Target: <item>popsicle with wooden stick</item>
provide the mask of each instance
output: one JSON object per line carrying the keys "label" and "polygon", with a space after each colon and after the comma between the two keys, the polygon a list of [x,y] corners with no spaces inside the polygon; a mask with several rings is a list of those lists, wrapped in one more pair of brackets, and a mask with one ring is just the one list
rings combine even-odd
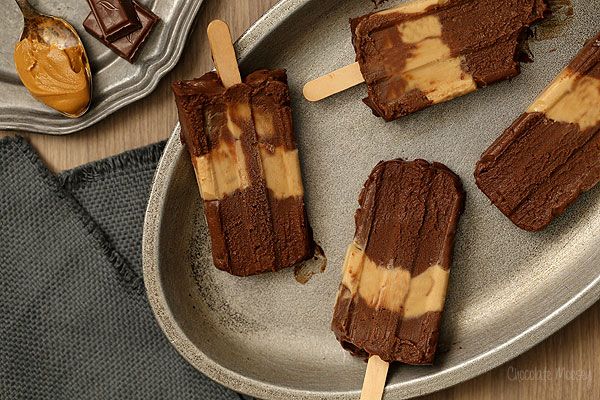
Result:
{"label": "popsicle with wooden stick", "polygon": [[359,197],[359,207],[355,216],[356,229],[354,239],[346,254],[343,276],[333,316],[332,329],[343,347],[355,355],[369,358],[361,400],[379,400],[383,392],[389,363],[394,361],[414,365],[433,364],[451,264],[455,232],[463,207],[464,195],[460,179],[444,165],[420,160],[411,162],[393,160],[379,163],[371,173]]}
{"label": "popsicle with wooden stick", "polygon": [[499,210],[520,228],[530,231],[540,231],[546,228],[557,216],[561,214],[585,192],[600,184],[600,32],[598,32],[532,104],[482,155],[476,166],[475,177],[477,185]]}
{"label": "popsicle with wooden stick", "polygon": [[197,79],[172,83],[181,123],[181,138],[189,151],[203,202],[205,215],[211,240],[213,259],[216,267],[235,275],[245,276],[287,268],[313,256],[314,247],[304,202],[304,194],[298,154],[293,130],[287,77],[284,70],[259,70],[242,79],[239,70],[228,26],[223,21],[213,21],[208,28],[208,35],[217,73],[210,72]]}
{"label": "popsicle with wooden stick", "polygon": [[367,84],[368,96],[364,101],[373,110],[374,114],[390,121],[430,106],[467,94],[487,85],[516,76],[520,71],[519,59],[521,44],[530,25],[542,19],[547,8],[545,0],[414,0],[390,9],[359,17],[351,20],[352,37],[356,55],[356,62],[308,83],[304,86],[304,96],[311,101],[317,101],[364,82]]}

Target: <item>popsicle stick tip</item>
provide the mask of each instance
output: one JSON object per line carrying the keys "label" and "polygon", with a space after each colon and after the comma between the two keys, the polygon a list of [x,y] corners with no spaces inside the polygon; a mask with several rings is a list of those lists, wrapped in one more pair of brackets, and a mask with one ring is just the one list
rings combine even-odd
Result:
{"label": "popsicle stick tip", "polygon": [[303,88],[303,94],[307,101],[316,102],[322,100],[322,96],[319,96],[317,90],[314,85],[318,85],[318,82],[312,81],[307,83],[306,83]]}
{"label": "popsicle stick tip", "polygon": [[229,32],[230,32],[228,24],[224,21],[223,20],[215,19],[209,23],[207,30],[209,33],[213,32],[221,31],[224,29],[226,29],[228,33]]}
{"label": "popsicle stick tip", "polygon": [[389,367],[389,363],[384,361],[378,356],[375,355],[370,357],[368,363],[361,394],[360,400],[380,400],[382,399]]}
{"label": "popsicle stick tip", "polygon": [[242,82],[230,30],[228,24],[221,20],[213,20],[208,26],[207,33],[210,46],[215,67],[220,77],[223,84],[226,88],[233,86]]}
{"label": "popsicle stick tip", "polygon": [[313,102],[322,100],[364,82],[364,80],[358,63],[355,63],[326,74],[305,84],[303,91],[304,97],[308,100]]}

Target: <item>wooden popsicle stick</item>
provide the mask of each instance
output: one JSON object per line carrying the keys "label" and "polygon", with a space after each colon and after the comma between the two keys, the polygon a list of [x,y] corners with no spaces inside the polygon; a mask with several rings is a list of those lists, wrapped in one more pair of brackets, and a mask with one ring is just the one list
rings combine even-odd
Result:
{"label": "wooden popsicle stick", "polygon": [[361,72],[358,62],[339,69],[307,83],[304,87],[303,93],[305,98],[310,101],[318,101],[345,90],[364,82],[364,78]]}
{"label": "wooden popsicle stick", "polygon": [[207,29],[208,38],[215,67],[219,75],[224,86],[228,88],[242,82],[237,60],[229,27],[224,21],[218,20],[214,20],[209,25]]}
{"label": "wooden popsicle stick", "polygon": [[383,395],[384,390],[389,366],[389,363],[384,361],[378,356],[375,355],[370,357],[368,363],[361,394],[360,400],[381,400]]}

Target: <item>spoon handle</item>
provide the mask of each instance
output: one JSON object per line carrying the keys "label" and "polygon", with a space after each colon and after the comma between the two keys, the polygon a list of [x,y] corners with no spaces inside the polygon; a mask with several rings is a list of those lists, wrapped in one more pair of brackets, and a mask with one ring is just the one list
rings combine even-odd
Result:
{"label": "spoon handle", "polygon": [[27,18],[35,16],[39,14],[29,3],[28,0],[15,0],[22,12],[24,17],[27,19]]}

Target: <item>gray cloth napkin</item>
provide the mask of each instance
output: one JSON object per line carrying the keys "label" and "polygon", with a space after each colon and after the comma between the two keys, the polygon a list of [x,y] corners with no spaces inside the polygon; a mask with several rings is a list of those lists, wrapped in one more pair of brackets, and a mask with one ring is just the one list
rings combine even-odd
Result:
{"label": "gray cloth napkin", "polygon": [[191,399],[240,400],[239,395],[209,380],[186,363],[175,351],[160,331],[146,300],[141,273],[141,236],[143,219],[152,177],[163,147],[161,143],[78,168],[56,177],[44,166],[27,142],[19,138],[7,138],[0,141],[0,399]]}

